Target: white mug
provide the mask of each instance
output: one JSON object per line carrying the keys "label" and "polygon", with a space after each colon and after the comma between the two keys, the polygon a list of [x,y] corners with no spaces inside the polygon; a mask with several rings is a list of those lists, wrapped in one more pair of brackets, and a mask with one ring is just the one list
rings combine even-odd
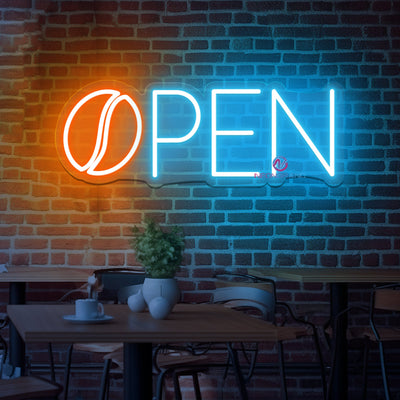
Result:
{"label": "white mug", "polygon": [[95,299],[87,298],[89,299],[80,299],[76,300],[75,305],[75,315],[77,319],[83,320],[87,320],[99,318],[104,316],[104,308],[102,304]]}

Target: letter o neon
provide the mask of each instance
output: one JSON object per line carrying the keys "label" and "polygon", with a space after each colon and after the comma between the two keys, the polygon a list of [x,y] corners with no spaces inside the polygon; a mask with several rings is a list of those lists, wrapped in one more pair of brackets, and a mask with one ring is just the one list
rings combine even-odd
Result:
{"label": "letter o neon", "polygon": [[[111,174],[119,170],[131,160],[139,146],[142,134],[143,125],[140,111],[133,99],[126,94],[122,95],[119,91],[111,89],[104,89],[95,91],[87,95],[83,98],[74,106],[67,119],[64,127],[63,136],[63,145],[66,156],[71,165],[79,171],[82,172],[86,171],[87,175],[98,176],[103,176]],[[82,106],[92,99],[98,96],[110,94],[110,97],[102,108],[98,125],[96,141],[93,152],[88,162],[84,165],[80,165],[74,158],[71,152],[69,144],[69,131],[74,117]],[[136,118],[137,124],[135,139],[127,155],[118,163],[112,167],[105,170],[96,170],[96,168],[103,158],[106,152],[108,144],[109,132],[112,115],[118,104],[123,101],[126,101],[134,112]]]}

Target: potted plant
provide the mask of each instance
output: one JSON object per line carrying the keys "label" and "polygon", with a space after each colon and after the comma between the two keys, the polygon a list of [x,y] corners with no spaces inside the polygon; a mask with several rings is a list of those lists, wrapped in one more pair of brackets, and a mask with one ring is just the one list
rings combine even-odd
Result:
{"label": "potted plant", "polygon": [[142,264],[145,269],[146,275],[142,290],[143,296],[150,309],[150,301],[157,297],[162,297],[170,303],[171,310],[178,300],[179,296],[179,291],[175,276],[180,267],[182,261],[185,244],[182,229],[176,226],[171,227],[169,230],[162,229],[159,224],[149,218],[144,221],[144,230],[139,229],[136,225],[133,229],[134,237],[130,243],[136,254],[136,259]]}

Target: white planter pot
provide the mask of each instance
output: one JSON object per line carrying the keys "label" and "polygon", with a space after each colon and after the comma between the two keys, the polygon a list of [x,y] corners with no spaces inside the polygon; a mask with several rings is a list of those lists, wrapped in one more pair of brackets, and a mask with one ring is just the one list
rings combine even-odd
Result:
{"label": "white planter pot", "polygon": [[177,302],[178,302],[180,295],[179,287],[175,278],[157,279],[159,278],[145,278],[142,288],[142,293],[145,300],[148,306],[150,304],[151,300],[157,297],[162,297],[166,299],[170,305],[170,312]]}

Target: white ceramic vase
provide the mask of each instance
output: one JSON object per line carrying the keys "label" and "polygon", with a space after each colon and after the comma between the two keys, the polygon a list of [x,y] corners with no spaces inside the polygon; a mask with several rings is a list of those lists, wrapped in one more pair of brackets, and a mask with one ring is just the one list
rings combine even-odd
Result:
{"label": "white ceramic vase", "polygon": [[156,319],[164,319],[169,315],[171,308],[171,306],[169,302],[163,297],[156,297],[151,300],[151,301],[149,305],[149,311],[152,317]]}
{"label": "white ceramic vase", "polygon": [[152,300],[157,297],[162,297],[166,299],[170,305],[170,310],[171,312],[174,306],[178,301],[180,296],[179,288],[175,278],[167,278],[163,279],[159,278],[145,278],[142,288],[142,294],[148,306]]}
{"label": "white ceramic vase", "polygon": [[127,302],[129,308],[134,312],[141,312],[145,310],[146,306],[146,304],[142,293],[142,289],[138,289],[140,290],[136,293],[128,297]]}

